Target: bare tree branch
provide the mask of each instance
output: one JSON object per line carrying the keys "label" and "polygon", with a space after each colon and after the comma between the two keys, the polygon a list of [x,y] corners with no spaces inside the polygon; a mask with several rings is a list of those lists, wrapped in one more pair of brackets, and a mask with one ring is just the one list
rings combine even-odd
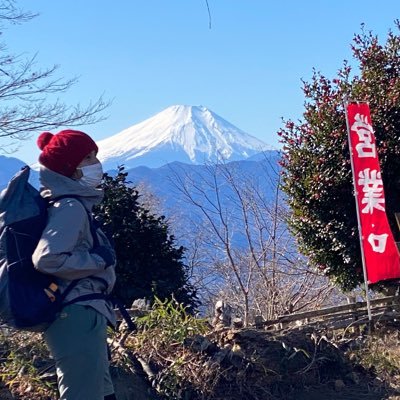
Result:
{"label": "bare tree branch", "polygon": [[203,172],[189,173],[171,166],[171,180],[176,189],[198,212],[191,226],[197,226],[196,240],[189,241],[189,247],[195,242],[195,249],[190,249],[195,265],[197,257],[202,260],[197,266],[202,266],[201,274],[193,267],[193,273],[199,283],[204,279],[210,282],[202,287],[210,300],[217,298],[229,302],[243,318],[246,326],[255,313],[260,314],[266,319],[274,319],[280,314],[305,308],[309,309],[320,306],[334,288],[325,279],[308,267],[306,259],[297,253],[295,242],[287,227],[288,209],[280,191],[280,177],[279,170],[267,157],[262,163],[264,173],[261,177],[248,174],[235,167],[235,163],[224,163],[208,164]]}
{"label": "bare tree branch", "polygon": [[[102,114],[111,103],[101,98],[84,106],[78,104],[71,106],[62,102],[58,96],[68,90],[77,83],[77,78],[67,79],[54,77],[59,67],[55,65],[45,69],[37,69],[36,64],[37,54],[30,58],[20,55],[15,55],[9,52],[6,46],[3,42],[0,47],[0,138],[8,136],[13,142],[28,138],[32,132],[64,126],[74,126],[95,123],[105,118]],[[30,12],[24,12],[17,8],[13,0],[1,0],[0,5],[0,34],[7,24],[21,24],[37,16]]]}

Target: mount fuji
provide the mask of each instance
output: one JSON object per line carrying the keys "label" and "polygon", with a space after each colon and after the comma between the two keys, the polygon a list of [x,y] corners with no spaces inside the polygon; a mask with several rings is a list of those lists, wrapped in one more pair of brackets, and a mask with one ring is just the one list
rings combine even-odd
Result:
{"label": "mount fuji", "polygon": [[[236,162],[253,161],[259,159],[262,152],[276,152],[264,142],[244,132],[210,110],[202,106],[191,106],[175,105],[168,108],[152,117],[117,134],[97,142],[99,149],[98,157],[102,161],[104,171],[115,171],[118,165],[124,165],[125,171],[129,171],[133,178],[136,174],[135,168],[155,170],[171,163],[185,164],[189,167],[203,165],[208,162]],[[19,159],[0,155],[0,189],[6,185],[9,180],[25,163]],[[38,187],[38,173],[33,165],[31,173],[31,182]],[[164,168],[156,172],[166,174],[168,170]]]}
{"label": "mount fuji", "polygon": [[128,169],[139,166],[154,168],[176,161],[188,164],[202,164],[209,162],[243,160],[263,151],[272,149],[262,141],[246,133],[205,107],[198,106],[173,105],[146,120],[98,142],[99,150],[98,156],[106,170],[116,169],[117,165],[123,165]]}

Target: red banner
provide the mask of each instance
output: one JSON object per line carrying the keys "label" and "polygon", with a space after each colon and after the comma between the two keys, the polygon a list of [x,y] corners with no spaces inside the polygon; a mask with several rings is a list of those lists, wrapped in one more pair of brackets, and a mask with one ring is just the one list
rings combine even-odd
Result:
{"label": "red banner", "polygon": [[359,224],[364,262],[364,269],[368,285],[381,281],[400,277],[400,260],[399,253],[388,222],[385,207],[385,199],[383,185],[373,129],[368,104],[364,103],[350,103],[347,107],[347,117],[350,151],[352,159],[353,175]]}

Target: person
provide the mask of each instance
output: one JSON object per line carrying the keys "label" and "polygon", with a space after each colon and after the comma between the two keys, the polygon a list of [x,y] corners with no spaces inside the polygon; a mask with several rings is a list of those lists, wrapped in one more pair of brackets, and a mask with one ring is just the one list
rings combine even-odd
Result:
{"label": "person", "polygon": [[112,305],[104,299],[78,300],[82,296],[95,293],[110,293],[115,283],[115,253],[105,235],[99,228],[93,232],[93,225],[90,220],[92,208],[103,200],[103,190],[99,187],[103,175],[102,166],[97,157],[98,147],[91,137],[83,132],[74,130],[63,130],[56,134],[44,132],[38,137],[37,144],[41,151],[39,158],[40,170],[41,196],[49,200],[47,224],[32,257],[33,264],[38,271],[54,276],[61,293],[72,281],[78,280],[65,299],[66,305],[59,314],[57,318],[44,332],[45,340],[55,362],[60,400],[111,400],[116,399],[110,375],[106,336],[107,332],[107,325],[115,325],[116,319]]}

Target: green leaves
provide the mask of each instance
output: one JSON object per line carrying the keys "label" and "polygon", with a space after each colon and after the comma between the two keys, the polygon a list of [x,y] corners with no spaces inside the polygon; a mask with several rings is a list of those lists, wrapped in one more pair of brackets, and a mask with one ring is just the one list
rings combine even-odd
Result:
{"label": "green leaves", "polygon": [[[369,101],[385,189],[387,215],[396,239],[400,240],[394,218],[394,213],[400,209],[400,42],[400,35],[389,32],[386,43],[381,45],[377,37],[362,27],[362,32],[354,37],[352,48],[354,58],[358,66],[359,75],[354,75],[347,60],[332,81],[315,70],[311,82],[303,82],[303,89],[305,96],[303,120],[298,122],[286,121],[285,127],[279,132],[284,151],[281,163],[283,170],[283,189],[287,195],[292,214],[288,222],[292,230],[298,239],[300,248],[304,254],[308,255],[311,264],[319,270],[323,271],[347,291],[353,288],[362,281],[362,270],[352,178],[344,105],[347,99]],[[399,32],[399,22],[395,21],[396,28]]]}
{"label": "green leaves", "polygon": [[156,297],[151,311],[146,315],[137,319],[136,322],[141,331],[140,335],[154,342],[157,337],[157,346],[169,345],[173,343],[183,344],[184,340],[190,336],[197,334],[204,334],[208,329],[206,320],[193,317],[188,311],[186,306],[178,302],[174,299],[166,299],[163,301]]}

